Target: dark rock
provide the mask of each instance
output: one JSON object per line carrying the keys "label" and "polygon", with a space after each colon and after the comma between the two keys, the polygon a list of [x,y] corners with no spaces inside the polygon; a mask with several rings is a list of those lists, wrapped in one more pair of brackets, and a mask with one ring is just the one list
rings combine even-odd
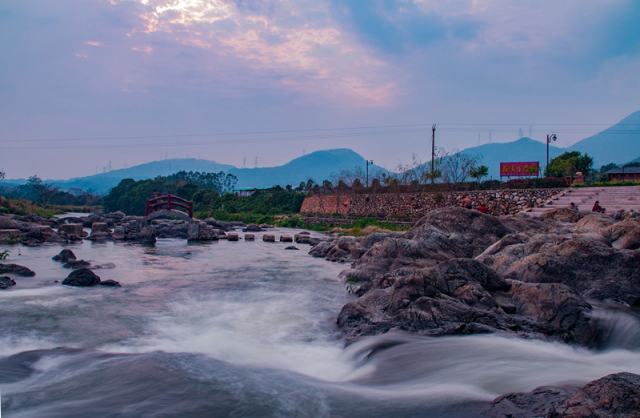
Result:
{"label": "dark rock", "polygon": [[62,283],[64,285],[83,287],[98,285],[100,282],[100,277],[87,268],[83,268],[81,269],[72,271]]}
{"label": "dark rock", "polygon": [[572,386],[556,387],[550,386],[540,387],[529,393],[512,393],[496,398],[492,403],[482,414],[488,417],[533,417],[568,418],[636,418],[640,416],[640,376],[635,374],[623,372],[612,374],[591,382],[581,388]]}
{"label": "dark rock", "polygon": [[289,246],[285,247],[285,250],[300,250],[297,247],[293,246]]}
{"label": "dark rock", "polygon": [[116,281],[112,280],[104,280],[106,281],[101,281],[100,280],[99,285],[113,287],[121,287],[120,283]]}
{"label": "dark rock", "polygon": [[243,229],[243,232],[261,232],[265,230],[259,226],[254,224],[250,224],[250,225]]}
{"label": "dark rock", "polygon": [[16,284],[16,282],[9,277],[7,276],[1,276],[0,279],[0,290],[8,289]]}
{"label": "dark rock", "polygon": [[0,274],[12,274],[25,277],[32,277],[36,275],[33,271],[25,267],[19,265],[13,264],[0,264]]}
{"label": "dark rock", "polygon": [[302,231],[298,234],[303,235],[310,235],[310,232],[306,231]]}
{"label": "dark rock", "polygon": [[52,260],[57,261],[59,261],[65,263],[76,260],[76,256],[75,255],[71,250],[67,249],[63,249],[60,253],[52,258]]}
{"label": "dark rock", "polygon": [[155,244],[157,232],[155,227],[151,225],[152,226],[147,226],[143,228],[137,236],[137,241],[147,244]]}
{"label": "dark rock", "polygon": [[99,232],[93,232],[87,237],[86,238],[87,240],[96,241],[112,241],[113,239],[112,235],[110,233],[101,231]]}
{"label": "dark rock", "polygon": [[64,268],[75,269],[73,270],[88,267],[92,264],[88,261],[82,260],[74,260],[68,262],[64,264],[63,265]]}
{"label": "dark rock", "polygon": [[115,269],[116,267],[117,266],[113,263],[104,263],[106,264],[91,266],[90,268],[91,270],[104,269]]}

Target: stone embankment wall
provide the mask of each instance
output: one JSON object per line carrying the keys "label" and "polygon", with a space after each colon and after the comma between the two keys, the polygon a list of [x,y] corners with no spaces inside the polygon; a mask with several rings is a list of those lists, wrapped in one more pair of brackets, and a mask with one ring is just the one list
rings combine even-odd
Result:
{"label": "stone embankment wall", "polygon": [[523,190],[507,190],[431,193],[379,194],[313,196],[307,197],[302,205],[301,212],[305,214],[335,214],[377,217],[396,216],[408,216],[415,219],[421,217],[426,213],[437,208],[453,206],[461,206],[462,199],[466,195],[471,199],[475,209],[485,202],[490,213],[495,215],[514,214],[535,207],[543,206],[556,195],[562,193],[566,189],[525,189]]}

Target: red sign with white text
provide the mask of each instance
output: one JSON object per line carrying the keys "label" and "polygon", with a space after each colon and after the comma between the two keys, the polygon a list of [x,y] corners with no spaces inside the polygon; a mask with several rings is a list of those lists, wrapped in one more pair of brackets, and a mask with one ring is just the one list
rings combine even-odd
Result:
{"label": "red sign with white text", "polygon": [[500,163],[500,177],[514,177],[533,176],[537,176],[540,170],[539,166],[539,162],[511,162],[507,163]]}

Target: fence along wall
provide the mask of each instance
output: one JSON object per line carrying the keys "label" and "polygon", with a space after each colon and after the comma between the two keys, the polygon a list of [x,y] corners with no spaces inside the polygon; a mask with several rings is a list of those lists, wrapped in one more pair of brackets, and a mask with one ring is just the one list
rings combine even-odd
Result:
{"label": "fence along wall", "polygon": [[490,213],[495,215],[514,214],[530,208],[543,206],[551,199],[567,189],[534,189],[460,192],[434,193],[369,194],[353,195],[316,195],[305,198],[300,213],[309,214],[332,214],[368,216],[374,217],[395,216],[408,216],[412,218],[419,218],[425,213],[437,208],[452,206],[460,206],[463,196],[467,195],[472,201],[475,208],[485,202]]}

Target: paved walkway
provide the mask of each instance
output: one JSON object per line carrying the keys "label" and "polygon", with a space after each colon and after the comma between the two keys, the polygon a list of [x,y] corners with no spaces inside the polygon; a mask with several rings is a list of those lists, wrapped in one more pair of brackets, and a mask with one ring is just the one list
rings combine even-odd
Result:
{"label": "paved walkway", "polygon": [[601,207],[606,208],[607,213],[612,213],[622,209],[628,211],[632,209],[636,211],[640,211],[640,186],[619,186],[617,187],[596,187],[572,188],[543,208],[533,208],[530,213],[535,216],[540,214],[550,209],[569,207],[571,201],[575,203],[579,210],[587,212],[591,210],[595,202],[598,201]]}

